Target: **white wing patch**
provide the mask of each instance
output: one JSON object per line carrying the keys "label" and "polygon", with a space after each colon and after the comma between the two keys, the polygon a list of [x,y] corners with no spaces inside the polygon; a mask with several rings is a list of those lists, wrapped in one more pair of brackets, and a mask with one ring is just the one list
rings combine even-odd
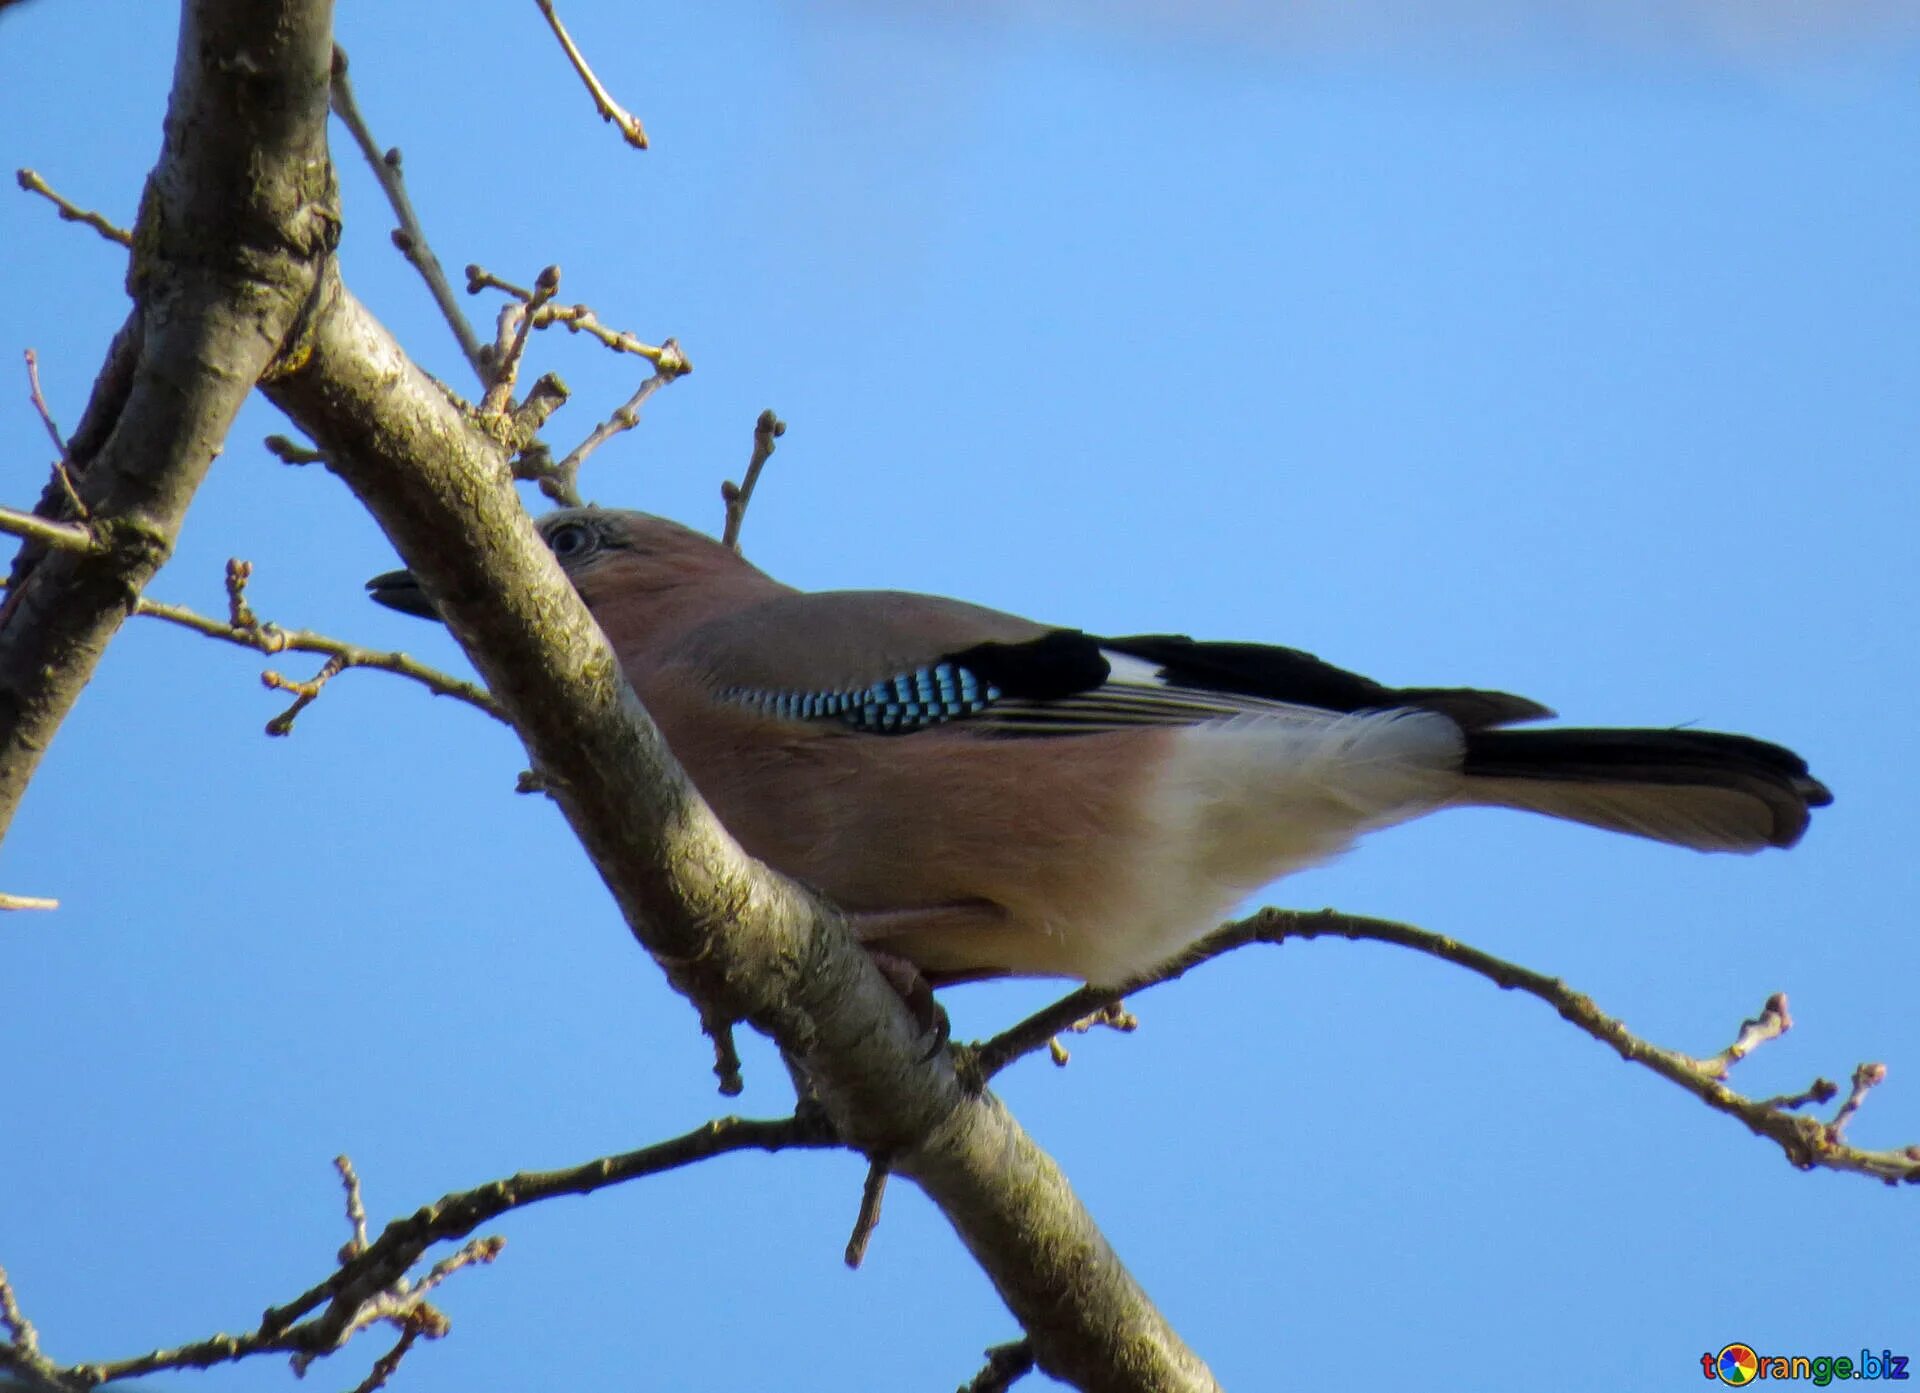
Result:
{"label": "white wing patch", "polygon": [[1104,648],[1100,651],[1112,670],[1106,682],[1088,692],[1042,701],[1002,697],[985,714],[985,721],[1002,729],[1030,733],[1078,734],[1156,726],[1191,726],[1230,718],[1254,716],[1291,723],[1320,725],[1330,714],[1320,708],[1175,684],[1165,679],[1156,663]]}

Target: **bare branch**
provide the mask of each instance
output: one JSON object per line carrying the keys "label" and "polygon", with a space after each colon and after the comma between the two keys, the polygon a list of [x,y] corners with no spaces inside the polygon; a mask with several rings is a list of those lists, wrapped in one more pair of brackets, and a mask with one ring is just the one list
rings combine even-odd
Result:
{"label": "bare branch", "polygon": [[409,1322],[404,1325],[402,1333],[394,1346],[375,1363],[368,1375],[355,1389],[352,1393],[373,1393],[385,1385],[397,1370],[401,1361],[425,1331],[421,1325],[415,1322]]}
{"label": "bare branch", "polygon": [[[632,396],[605,421],[596,426],[582,442],[548,472],[536,477],[543,494],[565,506],[579,506],[581,502],[577,484],[580,469],[590,454],[615,436],[632,429],[638,424],[640,409],[652,395],[680,374],[658,369],[640,385]],[[665,347],[674,348],[670,338]]]}
{"label": "bare branch", "polygon": [[639,150],[648,149],[648,138],[639,120],[617,103],[596,76],[558,17],[551,0],[535,0],[571,63],[587,88],[601,117],[617,127],[628,144]]}
{"label": "bare branch", "polygon": [[56,899],[4,893],[0,893],[0,911],[48,911],[58,909],[60,902]]}
{"label": "bare branch", "polygon": [[439,261],[432,250],[406,190],[402,174],[402,156],[397,146],[382,153],[355,99],[348,75],[348,55],[337,43],[332,50],[331,108],[348,130],[378,180],[400,225],[392,234],[393,244],[421,275],[464,355],[484,387],[489,379],[479,339],[463,311]]}
{"label": "bare branch", "polygon": [[107,550],[88,525],[51,520],[35,514],[28,514],[0,507],[0,532],[36,542],[49,549],[72,552],[83,555],[97,555]]}
{"label": "bare branch", "polygon": [[713,1044],[715,1059],[713,1071],[719,1082],[721,1096],[734,1097],[743,1092],[742,1063],[736,1046],[730,1021],[709,1015],[703,1015],[702,1028]]}
{"label": "bare branch", "polygon": [[1030,1342],[1025,1339],[989,1348],[985,1352],[986,1364],[974,1378],[957,1393],[1003,1393],[1033,1369],[1034,1357]]}
{"label": "bare branch", "polygon": [[770,408],[762,412],[756,422],[753,449],[748,468],[741,483],[723,482],[721,491],[725,510],[725,522],[722,542],[736,552],[740,552],[739,537],[745,515],[764,466],[775,450],[777,440],[786,431],[786,423],[778,418]]}
{"label": "bare branch", "polygon": [[10,1347],[29,1358],[38,1354],[37,1331],[24,1315],[5,1269],[0,1267],[0,1333],[4,1333]]}
{"label": "bare branch", "polygon": [[[592,309],[584,304],[565,305],[546,303],[533,312],[532,324],[537,331],[557,322],[572,332],[588,334],[612,350],[644,358],[672,376],[684,375],[693,369],[675,341],[671,339],[659,346],[650,345],[627,331],[616,330],[602,323]],[[498,277],[475,263],[466,267],[468,293],[476,294],[485,289],[497,289],[524,303],[532,301],[534,292]]]}
{"label": "bare branch", "polygon": [[465,1267],[494,1261],[504,1245],[500,1238],[473,1238],[415,1280],[407,1275],[437,1243],[467,1239],[474,1229],[509,1211],[561,1196],[580,1195],[738,1151],[835,1148],[841,1144],[823,1118],[817,1114],[772,1120],[720,1119],[667,1142],[558,1171],[525,1172],[449,1196],[387,1226],[378,1239],[368,1244],[358,1179],[345,1156],[335,1162],[347,1191],[352,1238],[341,1250],[339,1267],[332,1275],[289,1304],[266,1311],[258,1328],[239,1336],[222,1335],[117,1361],[58,1367],[41,1354],[34,1329],[21,1312],[4,1270],[0,1270],[0,1329],[10,1341],[0,1348],[0,1370],[17,1369],[50,1388],[78,1393],[104,1383],[170,1370],[204,1368],[270,1353],[291,1354],[297,1372],[343,1347],[355,1333],[379,1322],[399,1326],[402,1337],[376,1363],[360,1389],[379,1388],[417,1340],[443,1337],[451,1323],[425,1299],[451,1275]]}
{"label": "bare branch", "polygon": [[293,1301],[265,1313],[261,1329],[274,1332],[288,1331],[303,1317],[329,1303],[336,1307],[357,1292],[383,1289],[410,1270],[435,1243],[464,1239],[480,1226],[512,1210],[561,1196],[577,1196],[743,1150],[833,1149],[841,1144],[819,1115],[799,1115],[769,1120],[724,1117],[666,1142],[560,1170],[521,1173],[442,1198],[405,1219],[391,1221],[375,1241],[333,1275]]}
{"label": "bare branch", "polygon": [[1854,1093],[1830,1125],[1795,1115],[1791,1109],[1831,1098],[1837,1090],[1822,1080],[1800,1097],[1755,1100],[1733,1092],[1721,1080],[1730,1066],[1759,1043],[1783,1033],[1791,1024],[1784,995],[1770,997],[1759,1018],[1745,1023],[1733,1047],[1701,1060],[1642,1040],[1560,980],[1503,960],[1447,937],[1404,924],[1336,913],[1265,909],[1249,918],[1223,926],[1170,966],[1119,989],[1081,988],[971,1051],[968,1066],[984,1082],[1014,1060],[1044,1046],[1060,1030],[1131,993],[1174,980],[1201,963],[1255,942],[1273,944],[1327,937],[1382,942],[1428,954],[1483,976],[1505,990],[1520,990],[1553,1006],[1564,1019],[1632,1062],[1649,1069],[1780,1146],[1793,1166],[1859,1173],[1891,1183],[1920,1183],[1920,1147],[1869,1152],[1844,1144],[1839,1133],[1869,1089],[1885,1075],[1882,1065],[1864,1065],[1856,1071]]}
{"label": "bare branch", "polygon": [[340,1261],[344,1263],[362,1255],[368,1246],[367,1218],[358,1176],[349,1157],[342,1153],[335,1158],[335,1167],[340,1176],[345,1194],[345,1209],[350,1231],[350,1238],[340,1251]]}
{"label": "bare branch", "polygon": [[[1826,1142],[1836,1146],[1840,1145],[1844,1128],[1858,1112],[1870,1090],[1884,1081],[1887,1075],[1886,1066],[1880,1063],[1861,1063],[1854,1071],[1849,1095],[1833,1119],[1824,1129]],[[1920,1173],[1902,1177],[1909,1180],[1920,1181]],[[1908,1148],[1910,1154],[1917,1148]],[[1920,1159],[1910,1155],[1909,1159]]]}
{"label": "bare branch", "polygon": [[97,213],[74,205],[53,190],[36,171],[24,167],[16,170],[16,181],[23,190],[42,196],[54,204],[62,220],[81,223],[93,229],[106,239],[129,249],[132,245],[132,235]]}
{"label": "bare branch", "polygon": [[1792,1023],[1785,993],[1775,993],[1765,1002],[1760,1015],[1743,1021],[1735,1040],[1717,1055],[1693,1061],[1697,1071],[1711,1078],[1725,1079],[1733,1066],[1761,1045],[1778,1038],[1791,1029]]}
{"label": "bare branch", "polygon": [[271,434],[264,438],[263,445],[283,463],[297,467],[318,463],[324,464],[328,458],[324,453],[302,445],[283,435]]}
{"label": "bare branch", "polygon": [[[520,364],[536,314],[556,295],[560,282],[559,266],[549,265],[538,274],[532,294],[511,320],[504,314],[501,320],[502,351],[493,356],[491,381],[478,407],[481,416],[502,414],[511,402]],[[512,326],[510,338],[506,332],[510,321]]]}
{"label": "bare branch", "polygon": [[0,618],[0,832],[4,832],[55,733],[142,589],[170,554],[183,516],[242,403],[259,380],[275,371],[282,342],[310,305],[319,270],[338,242],[339,212],[326,146],[330,6],[286,0],[188,0],[162,150],[143,202],[138,252],[129,282],[135,301],[72,441],[73,480],[101,549],[55,548],[36,537],[16,560]]}
{"label": "bare branch", "polygon": [[865,1155],[886,1155],[940,1207],[1033,1341],[1038,1366],[1070,1383],[1108,1387],[1118,1379],[1162,1391],[1213,1389],[1214,1380],[1124,1268],[1058,1169],[994,1098],[967,1090],[944,1055],[927,1056],[921,1031],[837,912],[747,857],[692,789],[633,695],[606,640],[527,517],[506,477],[504,448],[445,397],[330,273],[300,367],[265,384],[269,394],[331,458],[333,471],[360,496],[439,607],[525,743],[529,763],[564,813],[640,941],[705,1016],[749,1020],[802,1063],[836,1132]]}
{"label": "bare branch", "polygon": [[503,722],[506,717],[490,694],[476,684],[447,675],[400,652],[371,650],[307,630],[287,629],[256,619],[241,595],[250,564],[237,559],[229,564],[229,618],[224,622],[185,607],[139,598],[134,611],[213,638],[270,655],[291,651],[323,655],[329,660],[312,683],[298,684],[268,673],[268,687],[291,691],[299,697],[294,706],[268,724],[268,734],[286,735],[294,717],[310,703],[327,680],[348,668],[368,668],[392,673],[422,684],[435,695],[453,697]]}
{"label": "bare branch", "polygon": [[882,1204],[890,1171],[886,1161],[877,1158],[871,1160],[855,1222],[844,1252],[844,1260],[847,1267],[857,1270],[861,1266],[872,1237],[880,1220]]}
{"label": "bare branch", "polygon": [[57,458],[64,464],[69,456],[65,438],[54,419],[42,391],[38,373],[38,354],[33,348],[26,348],[23,355],[29,380],[30,399],[54,446]]}

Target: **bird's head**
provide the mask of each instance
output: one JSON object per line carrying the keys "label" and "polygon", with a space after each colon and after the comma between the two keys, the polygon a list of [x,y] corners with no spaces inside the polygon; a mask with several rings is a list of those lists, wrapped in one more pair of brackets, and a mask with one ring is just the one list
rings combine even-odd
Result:
{"label": "bird's head", "polygon": [[[635,511],[583,507],[558,510],[536,519],[536,527],[588,606],[613,638],[615,629],[652,628],[705,597],[742,586],[779,588],[730,548],[701,533],[665,518]],[[390,608],[426,618],[440,618],[430,597],[409,570],[387,572],[366,582],[370,598]]]}

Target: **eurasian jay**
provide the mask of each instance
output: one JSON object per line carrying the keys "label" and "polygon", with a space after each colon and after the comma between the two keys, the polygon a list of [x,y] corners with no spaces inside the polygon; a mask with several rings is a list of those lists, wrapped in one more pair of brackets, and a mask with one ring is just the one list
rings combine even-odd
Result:
{"label": "eurasian jay", "polygon": [[[1469,688],[1387,687],[1292,649],[1159,635],[1101,639],[949,599],[892,591],[804,593],[770,578],[728,547],[679,524],[643,513],[583,508],[548,513],[537,525],[621,659],[627,677],[699,792],[746,851],[839,904],[872,950],[911,962],[932,985],[1003,975],[1057,975],[1116,986],[1175,957],[1258,886],[1341,853],[1362,833],[1454,805],[1518,808],[1707,852],[1793,846],[1829,793],[1788,749],[1736,734],[1660,729],[1504,729],[1554,714],[1527,698]],[[375,601],[432,618],[432,602],[403,570],[367,583]]]}

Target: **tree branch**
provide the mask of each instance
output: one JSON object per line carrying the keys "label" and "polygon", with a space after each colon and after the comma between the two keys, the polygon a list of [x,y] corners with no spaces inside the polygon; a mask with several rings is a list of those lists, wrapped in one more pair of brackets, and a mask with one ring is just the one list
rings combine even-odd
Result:
{"label": "tree branch", "polygon": [[460,413],[335,279],[329,278],[301,366],[265,388],[319,446],[331,467],[366,504],[435,602],[523,738],[533,767],[573,827],[635,934],[707,1018],[745,1019],[772,1036],[809,1071],[838,1134],[867,1155],[883,1154],[938,1203],[1031,1337],[1040,1368],[1084,1388],[1212,1389],[1213,1380],[1127,1273],[1055,1167],[993,1097],[965,1089],[944,1057],[928,1061],[917,1028],[836,912],[746,857],[693,791],[622,677],[617,661],[515,497],[504,449]]}
{"label": "tree branch", "polygon": [[[184,607],[140,598],[134,612],[268,655],[291,651],[323,655],[336,665],[335,672],[349,668],[377,669],[401,676],[423,685],[435,695],[453,697],[503,722],[507,718],[488,693],[474,684],[445,674],[400,652],[372,650],[303,629],[290,630],[256,619],[250,611],[224,622]],[[269,724],[269,734],[285,734],[292,717],[284,716]],[[290,690],[284,680],[266,684]]]}
{"label": "tree branch", "polygon": [[402,177],[400,149],[393,147],[382,153],[356,101],[348,75],[349,61],[346,51],[335,44],[331,62],[331,106],[355,142],[383,190],[399,224],[391,235],[394,245],[422,277],[443,317],[484,389],[489,379],[478,337],[468,321],[415,212]]}
{"label": "tree branch", "polygon": [[596,109],[603,119],[615,125],[628,144],[639,150],[646,150],[649,144],[647,135],[640,121],[617,102],[598,79],[557,15],[552,0],[535,0],[567,57],[595,102]]}
{"label": "tree branch", "polygon": [[9,534],[36,543],[49,550],[67,551],[83,555],[96,555],[105,549],[90,527],[82,524],[57,521],[34,514],[26,514],[0,506],[0,533]]}
{"label": "tree branch", "polygon": [[[0,836],[4,834],[39,759],[146,583],[170,554],[185,510],[253,384],[274,365],[338,236],[337,197],[325,144],[331,5],[325,0],[195,0],[187,5],[161,157],[143,196],[128,281],[136,308],[117,341],[71,448],[76,486],[99,550],[51,549],[37,539],[18,558],[0,618]],[[60,500],[43,496],[40,515],[62,521]]]}
{"label": "tree branch", "polygon": [[777,440],[785,433],[786,423],[780,420],[770,408],[762,412],[756,422],[753,448],[748,467],[739,484],[724,480],[721,491],[725,512],[722,542],[736,552],[740,552],[739,538],[745,516],[762,471],[777,447]]}
{"label": "tree branch", "polygon": [[1760,1016],[1743,1024],[1733,1044],[1715,1055],[1700,1059],[1644,1041],[1563,981],[1507,961],[1440,934],[1394,922],[1324,911],[1286,911],[1269,908],[1215,931],[1174,964],[1121,988],[1080,988],[970,1052],[983,1083],[1018,1058],[1046,1046],[1054,1035],[1138,992],[1177,979],[1200,964],[1253,943],[1280,944],[1329,936],[1386,943],[1424,953],[1470,970],[1506,990],[1520,990],[1553,1006],[1563,1018],[1616,1052],[1692,1093],[1710,1108],[1738,1119],[1756,1135],[1776,1142],[1794,1166],[1852,1172],[1894,1183],[1920,1183],[1920,1146],[1872,1151],[1845,1144],[1841,1133],[1869,1089],[1885,1078],[1883,1065],[1862,1065],[1855,1071],[1853,1092],[1834,1119],[1825,1125],[1792,1110],[1837,1096],[1838,1087],[1821,1079],[1800,1096],[1756,1100],[1734,1092],[1722,1082],[1730,1068],[1754,1048],[1791,1028],[1785,996],[1779,993],[1767,1001]]}
{"label": "tree branch", "polygon": [[444,1317],[424,1306],[424,1297],[458,1267],[491,1260],[501,1249],[500,1239],[474,1240],[414,1281],[407,1276],[435,1244],[466,1239],[478,1228],[513,1210],[563,1196],[577,1196],[743,1150],[823,1149],[842,1145],[817,1113],[770,1120],[722,1117],[669,1141],[560,1170],[520,1173],[448,1196],[386,1226],[379,1238],[368,1244],[357,1178],[345,1156],[335,1162],[348,1193],[347,1216],[352,1233],[334,1273],[287,1304],[266,1310],[257,1328],[240,1336],[220,1335],[115,1361],[58,1366],[43,1354],[5,1274],[0,1268],[0,1329],[9,1339],[0,1349],[0,1371],[12,1370],[60,1393],[82,1393],[101,1384],[168,1370],[201,1369],[275,1352],[293,1355],[297,1371],[344,1346],[355,1332],[381,1320],[402,1325],[402,1339],[378,1361],[361,1388],[378,1387],[413,1340],[445,1333]]}
{"label": "tree branch", "polygon": [[54,204],[62,220],[81,223],[93,229],[105,239],[128,249],[133,245],[132,235],[96,212],[78,207],[60,195],[34,169],[22,167],[16,171],[16,181],[22,190],[42,196]]}

